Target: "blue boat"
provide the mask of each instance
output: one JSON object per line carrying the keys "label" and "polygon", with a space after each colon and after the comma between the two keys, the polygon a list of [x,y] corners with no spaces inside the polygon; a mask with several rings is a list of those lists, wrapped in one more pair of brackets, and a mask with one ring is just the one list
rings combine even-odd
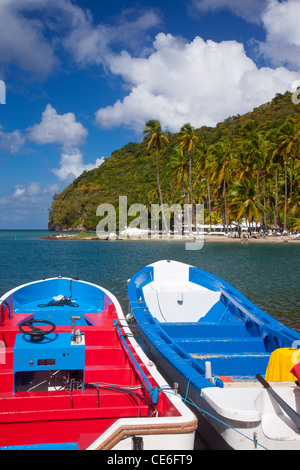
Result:
{"label": "blue boat", "polygon": [[210,448],[251,449],[300,449],[300,416],[296,413],[300,406],[300,389],[296,384],[298,374],[289,372],[300,359],[300,334],[288,328],[257,307],[231,285],[217,277],[192,266],[169,260],[163,260],[147,266],[132,276],[128,288],[131,311],[148,354],[153,358],[170,385],[176,383],[181,394],[197,413],[200,433]]}

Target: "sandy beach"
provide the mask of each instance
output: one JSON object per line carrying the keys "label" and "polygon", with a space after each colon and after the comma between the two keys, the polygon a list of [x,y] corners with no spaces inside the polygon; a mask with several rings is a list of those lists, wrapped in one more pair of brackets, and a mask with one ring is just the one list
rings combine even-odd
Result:
{"label": "sandy beach", "polygon": [[42,237],[42,239],[52,240],[73,241],[71,240],[84,241],[105,241],[103,240],[112,241],[144,241],[181,242],[195,242],[204,240],[205,243],[209,242],[220,243],[239,243],[243,244],[252,243],[292,243],[296,244],[300,242],[300,237],[296,239],[296,235],[288,235],[260,236],[252,236],[250,237],[244,236],[240,238],[237,236],[218,235],[206,234],[202,237],[177,236],[175,235],[166,236],[158,235],[148,235],[148,237],[132,236],[126,238],[111,234],[111,236],[104,234],[98,237],[96,234],[68,234],[70,233],[63,234],[53,234]]}

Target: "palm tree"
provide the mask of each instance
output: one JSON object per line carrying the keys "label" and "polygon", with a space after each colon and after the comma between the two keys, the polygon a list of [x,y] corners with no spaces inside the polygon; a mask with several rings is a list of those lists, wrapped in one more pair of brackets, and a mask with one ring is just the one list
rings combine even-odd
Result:
{"label": "palm tree", "polygon": [[243,165],[241,170],[239,170],[239,180],[246,176],[246,178],[252,178],[253,175],[256,175],[257,180],[257,184],[258,200],[260,202],[260,185],[261,155],[261,147],[262,133],[260,132],[259,125],[258,121],[248,119],[244,124],[241,129],[239,133],[241,138],[241,142],[240,147],[241,148]]}
{"label": "palm tree", "polygon": [[[287,185],[287,167],[288,159],[290,162],[290,213],[292,212],[293,184],[293,160],[295,157],[295,153],[298,148],[299,150],[300,136],[300,123],[293,118],[288,118],[285,122],[280,129],[279,142],[279,146],[278,151],[283,155],[285,160],[286,182],[286,187]],[[287,199],[287,193],[286,195],[286,201]],[[286,188],[286,194],[287,192],[287,187]],[[286,209],[287,212],[287,206]]]}
{"label": "palm tree", "polygon": [[295,149],[299,144],[300,138],[300,131],[299,124],[292,118],[288,118],[279,130],[277,138],[277,148],[275,152],[274,151],[274,156],[278,155],[282,156],[284,168],[285,193],[284,204],[284,230],[288,229],[287,228],[287,217],[288,195],[288,163],[290,159],[290,167],[291,171],[290,176],[290,209],[292,206],[292,199],[293,161]]}
{"label": "palm tree", "polygon": [[160,183],[159,170],[159,154],[163,148],[167,147],[169,141],[167,137],[165,132],[162,131],[161,125],[159,121],[153,119],[147,121],[144,127],[143,135],[145,135],[143,140],[148,143],[147,150],[150,151],[154,147],[156,151],[156,162],[157,182],[160,201],[165,231],[167,231],[167,225],[165,215],[163,208],[163,203]]}
{"label": "palm tree", "polygon": [[[260,125],[257,121],[247,120],[240,131],[240,136],[242,137],[241,148],[243,161],[246,165],[240,174],[240,180],[244,177],[251,178],[256,174],[257,184],[257,200],[259,204],[262,190],[263,202],[264,207],[266,210],[267,200],[267,178],[269,177],[271,169],[275,169],[276,185],[277,190],[275,200],[275,210],[276,214],[275,219],[275,225],[277,220],[278,194],[278,168],[274,164],[274,157],[273,153],[275,149],[273,130],[266,132],[260,129]],[[264,225],[266,228],[267,218],[267,212],[265,209],[264,214]]]}
{"label": "palm tree", "polygon": [[181,149],[179,148],[175,148],[175,154],[171,157],[167,167],[171,168],[173,177],[173,182],[175,183],[175,187],[180,188],[182,184],[183,189],[184,199],[185,204],[188,204],[187,183],[188,174],[189,170],[188,166],[188,162]]}
{"label": "palm tree", "polygon": [[291,229],[291,231],[299,231],[300,229],[300,219],[298,218],[292,218],[292,221],[294,225],[293,226]]}
{"label": "palm tree", "polygon": [[207,197],[209,213],[209,220],[210,228],[211,230],[212,220],[211,195],[209,175],[209,165],[208,161],[209,153],[209,145],[205,142],[201,142],[201,144],[197,152],[197,168],[199,173],[198,173],[200,178],[205,178],[207,186]]}
{"label": "palm tree", "polygon": [[181,128],[180,132],[180,136],[177,140],[179,144],[181,149],[186,149],[189,154],[189,176],[190,196],[192,208],[192,213],[193,223],[195,220],[194,211],[193,196],[192,173],[192,155],[195,149],[195,146],[198,141],[198,137],[195,134],[195,128],[189,123],[185,123]]}
{"label": "palm tree", "polygon": [[300,160],[296,160],[296,163],[294,167],[293,182],[294,191],[293,200],[293,212],[294,216],[299,214],[300,200]]}
{"label": "palm tree", "polygon": [[261,179],[263,200],[264,212],[264,227],[266,228],[267,221],[266,218],[267,214],[266,205],[267,194],[266,193],[267,178],[268,178],[271,167],[272,159],[272,155],[274,151],[275,146],[274,145],[263,132],[260,132],[258,136],[259,142],[258,154],[260,157],[260,164],[259,164]]}
{"label": "palm tree", "polygon": [[[279,197],[279,178],[280,172],[283,167],[283,160],[281,155],[277,151],[276,145],[277,133],[277,129],[273,129],[267,132],[267,137],[270,143],[269,152],[270,150],[269,171],[269,175],[271,184],[271,188],[270,193],[275,194],[275,198],[273,195],[274,207],[274,227],[278,227],[279,217],[278,207]],[[275,180],[275,188],[274,185],[274,178]]]}
{"label": "palm tree", "polygon": [[212,179],[218,186],[222,187],[222,196],[224,203],[224,224],[227,231],[228,231],[228,221],[227,198],[227,187],[234,158],[233,153],[233,144],[229,137],[224,137],[217,142],[217,143],[210,146],[209,150],[210,172]]}
{"label": "palm tree", "polygon": [[[175,150],[175,154],[171,157],[167,166],[171,169],[172,175],[172,182],[174,182],[175,188],[180,188],[180,194],[179,201],[182,202],[182,188],[183,190],[184,204],[187,205],[188,203],[188,197],[187,184],[189,168],[189,164],[187,159],[182,150],[178,146]],[[187,211],[187,224],[190,231],[191,228],[191,222],[189,216],[189,211]]]}
{"label": "palm tree", "polygon": [[266,210],[264,206],[258,202],[255,180],[254,178],[250,179],[244,179],[237,181],[233,184],[232,189],[230,195],[229,212],[234,215],[234,216],[238,222],[241,218],[246,217],[249,223],[254,221],[258,222]]}

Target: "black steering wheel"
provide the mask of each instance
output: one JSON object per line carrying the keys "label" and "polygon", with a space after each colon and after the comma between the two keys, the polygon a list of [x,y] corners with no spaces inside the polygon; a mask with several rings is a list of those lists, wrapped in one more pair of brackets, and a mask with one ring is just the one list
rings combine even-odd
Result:
{"label": "black steering wheel", "polygon": [[[31,319],[33,320],[23,321],[19,326],[19,331],[24,334],[29,334],[27,335],[31,336],[31,341],[35,342],[39,342],[43,340],[44,336],[51,333],[55,331],[56,327],[56,326],[53,322],[45,320],[35,319]],[[33,326],[34,323],[38,323],[47,324],[51,326],[52,327],[50,330],[46,330]],[[24,327],[28,327],[29,331],[24,330]]]}

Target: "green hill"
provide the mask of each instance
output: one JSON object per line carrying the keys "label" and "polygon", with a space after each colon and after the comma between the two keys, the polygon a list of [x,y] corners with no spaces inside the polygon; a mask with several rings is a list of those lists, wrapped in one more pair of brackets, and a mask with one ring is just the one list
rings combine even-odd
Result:
{"label": "green hill", "polygon": [[[99,205],[105,203],[110,203],[118,207],[119,196],[128,196],[128,205],[136,203],[148,205],[159,202],[157,190],[155,152],[149,153],[144,142],[138,143],[131,142],[119,150],[114,151],[111,156],[98,168],[88,172],[84,172],[59,194],[54,195],[53,201],[49,215],[49,230],[81,230],[94,231],[100,218],[96,216],[96,210]],[[287,118],[291,117],[300,122],[300,105],[296,106],[292,103],[291,94],[287,92],[283,95],[278,94],[271,102],[265,104],[242,116],[233,116],[220,123],[214,128],[203,127],[194,131],[198,138],[198,145],[204,142],[209,146],[218,142],[225,136],[229,138],[240,155],[245,137],[241,137],[241,130],[244,124],[251,120],[258,121],[259,129],[265,132],[272,131],[276,134]],[[182,201],[182,187],[175,184],[174,174],[168,164],[176,152],[178,134],[168,133],[169,144],[166,150],[161,152],[159,158],[161,187],[164,202],[171,204]],[[206,186],[200,183],[207,171],[201,175],[200,150],[196,149],[193,160],[194,201],[207,202]],[[221,214],[222,210],[218,195],[218,185],[214,184],[215,194],[213,198],[214,209]],[[227,183],[228,196],[230,204],[230,192],[233,182],[239,179],[237,173],[231,172],[232,179]],[[279,177],[279,192],[284,190],[282,181]],[[240,157],[240,165],[245,165],[244,157]],[[292,189],[298,191],[297,186]],[[269,194],[274,180],[269,189]]]}

